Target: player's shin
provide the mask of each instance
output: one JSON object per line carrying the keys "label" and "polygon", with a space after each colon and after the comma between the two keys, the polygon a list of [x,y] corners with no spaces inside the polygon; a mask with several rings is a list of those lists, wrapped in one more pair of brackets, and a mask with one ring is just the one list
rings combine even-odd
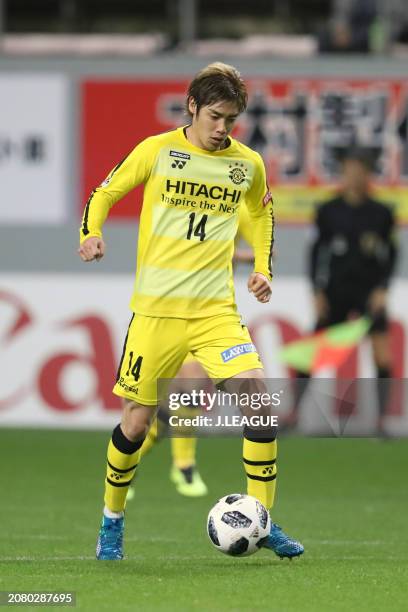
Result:
{"label": "player's shin", "polygon": [[119,424],[114,430],[108,446],[107,463],[107,472],[105,484],[105,505],[108,510],[115,513],[123,512],[125,507],[127,491],[134,476],[140,457],[140,450],[144,440],[133,442],[126,438],[121,429]]}
{"label": "player's shin", "polygon": [[188,437],[184,438],[178,437],[173,437],[171,441],[171,448],[173,464],[180,469],[187,468],[196,464],[196,449],[197,439],[193,437]]}
{"label": "player's shin", "polygon": [[382,418],[385,416],[390,395],[391,379],[392,374],[390,368],[382,367],[377,367],[377,381],[378,401],[379,417]]}
{"label": "player's shin", "polygon": [[196,453],[197,439],[192,435],[185,437],[173,437],[171,440],[172,462],[172,466],[170,478],[175,485],[178,492],[183,495],[191,497],[198,497],[207,494],[207,488],[196,467]]}
{"label": "player's shin", "polygon": [[260,437],[265,436],[265,432],[253,431],[247,428],[244,430],[243,451],[243,460],[247,478],[247,494],[257,498],[268,510],[273,506],[276,484],[276,468],[277,442],[272,431],[270,437]]}
{"label": "player's shin", "polygon": [[140,452],[140,459],[145,456],[158,441],[158,419],[156,418],[152,424],[141,447]]}
{"label": "player's shin", "polygon": [[158,413],[151,426],[143,442],[140,452],[140,459],[142,459],[145,455],[149,453],[153,446],[162,440],[165,435],[168,428],[168,416],[166,411],[159,409]]}

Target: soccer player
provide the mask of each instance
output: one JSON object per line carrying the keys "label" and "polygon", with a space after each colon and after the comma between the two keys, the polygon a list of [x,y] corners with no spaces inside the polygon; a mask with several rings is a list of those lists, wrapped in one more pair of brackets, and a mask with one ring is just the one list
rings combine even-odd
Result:
{"label": "soccer player", "polygon": [[[171,480],[180,494],[189,497],[199,497],[207,494],[208,490],[197,468],[196,461],[196,452],[197,440],[192,431],[188,437],[178,436],[171,436],[171,447],[172,465],[170,473]],[[252,236],[250,226],[250,220],[246,206],[241,206],[239,210],[239,221],[234,250],[233,263],[249,263],[253,264],[254,260],[252,244]],[[190,353],[184,361],[175,379],[176,386],[172,391],[180,393],[191,391],[191,385],[186,386],[187,380],[202,380],[206,378],[206,373],[200,364]],[[168,410],[159,407],[157,415],[144,441],[140,451],[140,460],[146,455],[157,442],[161,440],[168,430]],[[126,502],[133,500],[135,493],[133,487],[129,487]],[[246,242],[248,246],[240,246],[241,237]]]}
{"label": "soccer player", "polygon": [[[388,288],[395,269],[398,250],[394,215],[391,208],[373,198],[370,192],[370,183],[374,160],[373,152],[366,148],[352,146],[341,155],[341,189],[335,197],[319,207],[315,220],[316,234],[310,253],[309,273],[314,292],[316,331],[345,321],[352,315],[367,315],[371,320],[370,335],[373,357],[377,372],[378,409],[377,432],[379,436],[385,435],[384,420],[389,395],[392,364],[387,309]],[[307,386],[308,375],[299,373],[294,409],[288,420],[287,428],[294,427],[297,422],[300,401]]]}
{"label": "soccer player", "polygon": [[[155,415],[157,403],[157,380],[174,378],[189,351],[200,362],[211,379],[222,380],[227,393],[234,389],[240,380],[256,392],[265,392],[264,374],[260,360],[246,327],[242,325],[235,305],[231,262],[240,206],[247,205],[251,220],[255,255],[254,270],[249,277],[248,289],[260,303],[267,304],[271,296],[273,225],[272,199],[267,186],[264,165],[259,155],[230,136],[234,124],[247,105],[246,87],[237,70],[223,63],[214,63],[201,70],[190,83],[187,94],[186,108],[191,120],[187,126],[147,138],[116,166],[101,185],[93,191],[86,205],[81,226],[79,256],[86,262],[100,259],[105,253],[102,227],[111,207],[136,185],[144,184],[144,195],[139,230],[136,279],[131,304],[132,314],[113,392],[123,398],[122,422],[114,430],[108,447],[105,503],[96,554],[98,559],[116,560],[123,558],[124,509],[127,491],[139,463],[140,449]],[[261,431],[244,428],[243,459],[247,476],[247,491],[269,509],[273,503],[276,481],[276,447],[275,430]],[[303,546],[286,535],[278,525],[272,523],[271,532],[263,544],[281,557],[292,558],[303,553]]]}

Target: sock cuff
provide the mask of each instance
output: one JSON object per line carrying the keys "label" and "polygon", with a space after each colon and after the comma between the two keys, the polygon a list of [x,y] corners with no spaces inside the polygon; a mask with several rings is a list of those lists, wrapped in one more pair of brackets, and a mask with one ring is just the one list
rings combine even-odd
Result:
{"label": "sock cuff", "polygon": [[273,442],[276,438],[274,429],[266,430],[253,430],[246,426],[244,428],[244,438],[249,441],[260,443],[266,443]]}
{"label": "sock cuff", "polygon": [[135,442],[130,441],[123,433],[119,424],[112,432],[112,442],[116,449],[122,453],[130,455],[136,452],[142,445],[144,440],[139,440]]}
{"label": "sock cuff", "polygon": [[124,515],[124,511],[116,511],[118,512],[112,511],[105,505],[104,508],[103,513],[107,518],[114,519],[119,519],[123,517]]}

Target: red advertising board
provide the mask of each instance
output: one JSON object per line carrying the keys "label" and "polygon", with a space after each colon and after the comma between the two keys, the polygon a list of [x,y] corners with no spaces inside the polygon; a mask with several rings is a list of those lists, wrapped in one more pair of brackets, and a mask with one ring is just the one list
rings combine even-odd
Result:
{"label": "red advertising board", "polygon": [[[357,80],[353,79],[262,79],[247,80],[250,100],[247,112],[240,118],[235,135],[263,156],[274,195],[277,220],[292,222],[303,222],[310,219],[315,203],[333,191],[337,186],[340,152],[352,144],[367,147],[375,157],[374,185],[379,197],[396,205],[400,221],[408,222],[408,82],[386,79]],[[82,84],[82,137],[83,203],[95,186],[101,183],[110,170],[139,142],[148,136],[182,125],[187,119],[183,112],[184,98],[188,81],[180,79],[171,80],[160,79],[156,80],[89,80]],[[111,211],[110,218],[126,219],[137,216],[141,203],[142,193],[140,188],[130,194]]]}
{"label": "red advertising board", "polygon": [[[180,108],[183,103],[187,83],[182,81],[111,81],[107,80],[99,81],[92,80],[84,83],[82,89],[82,194],[81,211],[92,190],[101,183],[110,170],[126,156],[140,141],[149,136],[174,128],[175,120],[171,110],[167,111],[166,98],[167,91]],[[142,198],[142,188],[140,187],[126,196],[118,206],[113,207],[109,218],[127,219],[139,215]],[[163,111],[159,108],[163,102]],[[176,113],[181,114],[179,107]]]}

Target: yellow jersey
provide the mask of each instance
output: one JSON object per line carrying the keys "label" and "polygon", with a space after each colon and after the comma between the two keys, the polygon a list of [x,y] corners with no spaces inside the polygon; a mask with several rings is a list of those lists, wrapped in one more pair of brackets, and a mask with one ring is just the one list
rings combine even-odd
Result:
{"label": "yellow jersey", "polygon": [[236,311],[231,266],[240,208],[246,206],[249,214],[255,259],[254,270],[272,279],[271,260],[274,227],[272,201],[267,185],[264,165],[259,154],[231,137],[228,146],[222,150],[208,151],[196,147],[187,140],[184,127],[150,137],[141,142],[108,176],[92,193],[86,205],[80,230],[81,242],[92,236],[102,236],[102,227],[111,207],[137,185],[144,184],[143,206],[140,217],[136,277],[130,306],[135,313],[147,316],[189,318],[212,316]]}

